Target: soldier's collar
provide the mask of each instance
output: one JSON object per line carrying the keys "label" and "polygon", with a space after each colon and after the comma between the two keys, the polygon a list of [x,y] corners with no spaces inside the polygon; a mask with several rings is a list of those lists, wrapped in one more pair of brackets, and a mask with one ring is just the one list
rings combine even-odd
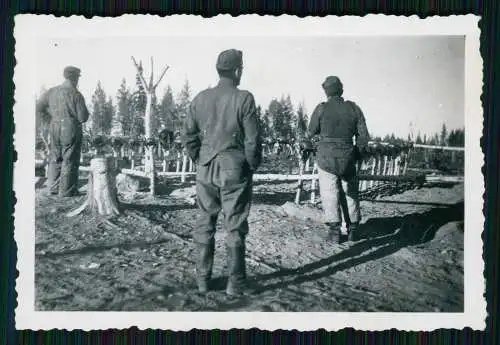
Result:
{"label": "soldier's collar", "polygon": [[66,86],[70,87],[75,88],[71,82],[70,80],[66,79],[63,83],[64,86]]}
{"label": "soldier's collar", "polygon": [[328,101],[334,101],[343,102],[344,100],[344,98],[343,97],[338,95],[333,95],[335,96],[330,96],[328,97]]}
{"label": "soldier's collar", "polygon": [[225,77],[220,77],[220,79],[218,83],[218,86],[235,86],[235,81],[229,78]]}

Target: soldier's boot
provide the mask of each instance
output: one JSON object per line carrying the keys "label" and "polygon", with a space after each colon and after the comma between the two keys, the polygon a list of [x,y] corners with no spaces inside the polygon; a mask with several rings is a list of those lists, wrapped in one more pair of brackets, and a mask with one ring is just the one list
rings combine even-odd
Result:
{"label": "soldier's boot", "polygon": [[341,230],[342,223],[340,222],[336,222],[332,223],[327,223],[328,227],[328,228],[325,240],[337,243],[341,243],[342,239],[342,235]]}
{"label": "soldier's boot", "polygon": [[196,248],[197,252],[196,263],[196,279],[199,292],[204,293],[208,291],[210,287],[210,282],[212,274],[214,253],[215,247],[215,242],[213,241],[208,244],[197,244]]}
{"label": "soldier's boot", "polygon": [[348,241],[352,242],[357,241],[359,240],[359,236],[358,229],[359,223],[352,223],[349,225],[348,232]]}
{"label": "soldier's boot", "polygon": [[226,290],[226,294],[230,296],[236,297],[244,295],[246,275],[245,252],[245,244],[238,246],[227,247],[229,275]]}

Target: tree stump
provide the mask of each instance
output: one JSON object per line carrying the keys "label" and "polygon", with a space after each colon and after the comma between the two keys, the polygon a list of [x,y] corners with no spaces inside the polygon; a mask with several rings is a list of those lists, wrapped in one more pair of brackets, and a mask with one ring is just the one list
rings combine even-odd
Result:
{"label": "tree stump", "polygon": [[117,172],[114,166],[113,158],[99,156],[92,159],[90,163],[90,173],[88,178],[87,193],[87,198],[83,205],[67,214],[68,217],[72,217],[78,215],[87,209],[91,212],[106,216],[116,215],[120,215],[118,196],[117,197],[116,178]]}

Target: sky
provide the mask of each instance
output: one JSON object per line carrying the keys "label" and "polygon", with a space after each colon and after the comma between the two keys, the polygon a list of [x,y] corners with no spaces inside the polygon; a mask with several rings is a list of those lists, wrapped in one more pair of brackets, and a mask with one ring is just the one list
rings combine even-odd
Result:
{"label": "sky", "polygon": [[302,101],[308,113],[312,112],[317,104],[325,100],[321,84],[328,75],[337,75],[344,83],[344,97],[357,103],[364,113],[370,134],[380,136],[392,133],[406,138],[412,128],[415,135],[419,132],[428,134],[439,132],[444,122],[449,129],[464,128],[464,38],[456,36],[380,36],[372,37],[341,36],[325,37],[119,37],[91,38],[40,38],[37,43],[37,75],[38,89],[54,86],[63,81],[62,72],[65,65],[74,65],[82,69],[79,87],[88,104],[99,80],[106,93],[114,99],[123,77],[131,88],[135,86],[135,69],[130,56],[143,61],[146,77],[151,72],[150,57],[154,59],[154,73],[157,78],[165,65],[171,66],[156,90],[160,98],[168,84],[177,94],[187,78],[194,93],[217,83],[215,64],[219,52],[225,49],[235,48],[243,51],[244,70],[240,88],[253,92],[257,104],[266,109],[272,99],[290,94],[295,107]]}

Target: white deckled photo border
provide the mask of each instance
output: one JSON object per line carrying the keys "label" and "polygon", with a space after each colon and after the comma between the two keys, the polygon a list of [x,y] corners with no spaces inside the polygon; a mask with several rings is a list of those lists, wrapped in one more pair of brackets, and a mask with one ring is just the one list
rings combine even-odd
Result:
{"label": "white deckled photo border", "polygon": [[[482,59],[480,53],[480,31],[478,25],[480,18],[474,15],[426,18],[377,15],[335,17],[337,16],[299,18],[292,16],[263,16],[253,15],[234,17],[223,15],[211,18],[183,15],[164,17],[144,15],[126,15],[114,18],[95,17],[90,19],[78,16],[62,17],[26,14],[16,16],[14,29],[16,66],[14,75],[15,91],[14,117],[15,123],[14,143],[18,158],[14,165],[14,190],[16,194],[14,238],[17,244],[17,267],[19,275],[16,281],[17,305],[15,312],[16,329],[46,330],[51,329],[123,329],[131,327],[178,330],[205,329],[258,328],[262,330],[293,329],[304,331],[323,329],[334,331],[347,327],[373,331],[391,329],[410,331],[430,331],[436,329],[462,329],[467,326],[478,331],[485,328],[486,310],[482,231],[484,227],[483,198],[485,187],[481,169],[484,164],[484,157],[480,144],[483,131],[483,111],[481,101],[483,81]],[[465,150],[465,194],[464,313],[337,313],[193,312],[35,312],[35,191],[33,182],[35,166],[35,126],[34,109],[37,86],[35,82],[37,64],[36,42],[39,37],[62,37],[83,38],[109,36],[141,37],[178,36],[298,36],[388,36],[465,35]]]}

